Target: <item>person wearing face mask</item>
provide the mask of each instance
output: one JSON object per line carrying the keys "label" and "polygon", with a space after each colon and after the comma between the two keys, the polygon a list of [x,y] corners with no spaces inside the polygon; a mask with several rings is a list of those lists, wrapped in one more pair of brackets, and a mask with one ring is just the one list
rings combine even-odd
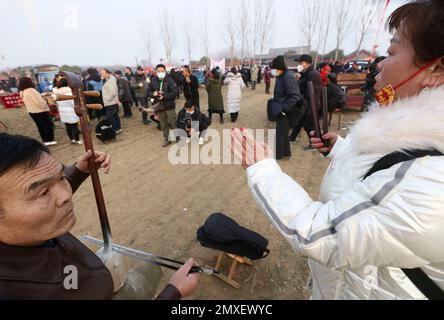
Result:
{"label": "person wearing face mask", "polygon": [[152,79],[148,88],[148,96],[153,99],[153,110],[159,118],[160,125],[163,132],[164,141],[162,147],[167,147],[171,145],[170,132],[176,128],[176,106],[175,101],[178,94],[178,89],[173,79],[167,75],[165,65],[159,63],[156,67],[157,76]]}
{"label": "person wearing face mask", "polygon": [[[285,173],[274,160],[264,156],[256,158],[240,149],[235,153],[247,169],[248,184],[258,204],[294,249],[307,256],[312,278],[312,299],[395,300],[444,300],[444,61],[444,2],[440,0],[415,0],[403,5],[394,11],[388,19],[388,29],[393,35],[386,59],[378,64],[379,73],[376,77],[376,96],[378,104],[357,121],[345,139],[329,131],[320,140],[311,133],[311,144],[323,154],[327,153],[331,163],[324,176],[318,199],[312,199],[300,184]],[[255,144],[254,137],[244,135],[240,130],[233,130],[232,137],[236,143],[247,140],[246,150]]]}
{"label": "person wearing face mask", "polygon": [[[192,131],[195,129],[192,122],[198,123],[199,136],[201,137],[202,133],[210,126],[211,122],[209,118],[202,114],[199,108],[193,105],[192,100],[187,100],[184,105],[184,107],[178,114],[177,124],[177,128],[181,129],[187,133],[187,137],[191,137]],[[203,139],[201,138],[199,143],[203,144]]]}
{"label": "person wearing face mask", "polygon": [[[312,56],[304,54],[294,61],[300,62],[297,67],[297,71],[301,74],[301,78],[299,84],[300,91],[306,102],[309,106],[309,101],[308,90],[307,85],[310,80],[313,84],[317,109],[319,114],[321,111],[321,95],[322,79],[320,73],[314,68]],[[292,131],[290,138],[291,142],[295,143],[301,129],[304,128],[304,129],[309,137],[309,133],[315,129],[313,120],[312,109],[311,107],[307,107],[303,119],[299,123]],[[315,150],[309,146],[304,148],[304,150],[309,151]]]}
{"label": "person wearing face mask", "polygon": [[299,90],[298,81],[289,73],[283,56],[278,56],[273,61],[271,65],[272,73],[276,78],[276,83],[274,91],[274,96],[270,103],[273,116],[276,120],[276,146],[275,150],[276,154],[276,160],[280,160],[291,157],[291,152],[289,136],[289,132],[290,126],[295,126],[301,119],[305,111],[305,106]]}

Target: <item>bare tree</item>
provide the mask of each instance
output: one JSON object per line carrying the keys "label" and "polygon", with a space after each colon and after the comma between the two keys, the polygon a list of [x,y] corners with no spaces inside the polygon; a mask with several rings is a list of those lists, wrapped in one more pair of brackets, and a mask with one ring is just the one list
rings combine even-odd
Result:
{"label": "bare tree", "polygon": [[350,14],[350,10],[351,4],[349,0],[337,0],[335,3],[335,19],[336,43],[335,56],[335,60],[339,59],[338,58],[340,48],[351,25],[352,19]]}
{"label": "bare tree", "polygon": [[164,10],[161,17],[162,19],[160,25],[160,31],[166,55],[166,60],[167,58],[168,63],[172,63],[172,53],[175,45],[176,39],[176,37],[174,27],[172,23],[173,18],[169,15],[167,10],[165,8]]}
{"label": "bare tree", "polygon": [[[327,13],[323,16],[321,14],[321,20],[320,39],[320,43],[322,47],[322,48],[319,49],[322,50],[321,60],[323,60],[326,53],[327,45],[329,38],[332,17],[330,13],[332,8],[331,1],[328,1],[327,4],[326,10],[322,10],[322,11]],[[323,19],[326,18],[326,20]]]}
{"label": "bare tree", "polygon": [[148,26],[140,20],[139,26],[139,30],[142,42],[143,52],[143,54],[149,65],[152,66],[152,62],[153,52],[154,51],[152,34],[149,30]]}
{"label": "bare tree", "polygon": [[368,32],[371,26],[376,19],[378,13],[383,5],[383,1],[379,0],[365,0],[364,7],[357,19],[358,24],[359,28],[357,31],[357,47],[356,52],[359,53],[365,40],[368,35]]}
{"label": "bare tree", "polygon": [[251,27],[249,9],[249,0],[242,0],[240,3],[240,7],[238,12],[240,17],[238,18],[239,24],[238,23],[241,48],[241,56],[242,62],[248,53],[249,35],[250,37]]}
{"label": "bare tree", "polygon": [[319,21],[320,8],[320,4],[318,0],[304,0],[302,6],[302,12],[298,12],[297,18],[299,22],[299,26],[304,36],[306,42],[308,46],[312,49],[312,45],[314,42],[314,38],[317,32]]}
{"label": "bare tree", "polygon": [[254,0],[253,5],[254,9],[253,10],[253,15],[252,36],[252,51],[251,49],[254,59],[255,59],[256,54],[260,36],[261,35],[261,31],[263,11],[263,7],[262,0]]}
{"label": "bare tree", "polygon": [[[208,17],[208,12],[207,8],[205,8],[205,12],[204,14],[205,16],[202,29],[202,39],[203,45],[205,52],[205,56],[208,58],[209,58],[209,40]],[[208,59],[208,63],[208,64],[210,63]]]}
{"label": "bare tree", "polygon": [[273,33],[275,19],[274,0],[264,0],[263,9],[263,13],[261,21],[260,36],[259,35],[260,47],[260,56],[261,54],[260,64],[262,64],[262,55],[266,46],[267,46],[270,40]]}
{"label": "bare tree", "polygon": [[191,14],[186,14],[186,18],[184,20],[184,27],[183,25],[184,31],[184,39],[185,47],[187,51],[188,55],[188,63],[191,64],[192,47],[195,35],[194,36],[193,29],[193,22],[192,24],[193,18],[189,15]]}
{"label": "bare tree", "polygon": [[236,16],[233,12],[233,8],[228,5],[224,15],[222,23],[224,31],[224,37],[225,41],[229,47],[230,49],[231,62],[233,63],[233,60],[235,55],[235,51],[237,40],[237,29]]}

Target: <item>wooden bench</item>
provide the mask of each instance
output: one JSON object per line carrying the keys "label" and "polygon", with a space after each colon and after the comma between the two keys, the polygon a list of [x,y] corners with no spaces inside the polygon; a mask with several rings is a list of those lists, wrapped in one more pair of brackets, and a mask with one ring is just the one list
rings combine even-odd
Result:
{"label": "wooden bench", "polygon": [[364,93],[360,88],[366,84],[366,80],[367,74],[365,73],[361,73],[351,74],[343,73],[338,75],[338,85],[344,88],[346,92],[346,108],[354,110],[361,111],[364,101]]}

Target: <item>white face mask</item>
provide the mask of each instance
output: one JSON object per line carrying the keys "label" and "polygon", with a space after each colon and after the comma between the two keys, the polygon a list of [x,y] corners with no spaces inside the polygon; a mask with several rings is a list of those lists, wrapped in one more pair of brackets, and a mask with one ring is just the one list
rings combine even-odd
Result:
{"label": "white face mask", "polygon": [[278,75],[277,70],[276,69],[272,69],[271,72],[271,73],[273,77],[277,77]]}
{"label": "white face mask", "polygon": [[193,111],[186,111],[187,114],[193,115],[195,113],[194,109]]}
{"label": "white face mask", "polygon": [[301,64],[300,63],[297,67],[297,71],[300,73],[302,73],[304,70],[304,66]]}
{"label": "white face mask", "polygon": [[166,73],[165,72],[162,72],[158,73],[158,78],[161,80],[165,79],[166,75]]}

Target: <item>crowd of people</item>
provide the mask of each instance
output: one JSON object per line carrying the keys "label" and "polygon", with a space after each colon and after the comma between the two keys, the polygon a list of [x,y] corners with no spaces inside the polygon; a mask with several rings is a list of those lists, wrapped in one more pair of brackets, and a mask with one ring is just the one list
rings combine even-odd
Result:
{"label": "crowd of people", "polygon": [[[387,58],[375,60],[366,83],[375,90],[375,98],[381,107],[363,115],[346,139],[331,131],[316,138],[313,111],[321,114],[322,88],[327,87],[329,108],[341,107],[341,96],[334,68],[324,66],[319,73],[310,54],[297,57],[297,74],[290,73],[283,56],[277,56],[264,72],[264,80],[276,78],[273,98],[268,102],[269,112],[277,125],[276,159],[267,145],[257,143],[252,135],[242,128],[232,130],[231,137],[243,150],[232,150],[246,171],[248,185],[258,205],[292,247],[306,255],[311,273],[312,299],[444,299],[444,293],[444,201],[444,107],[444,3],[438,0],[415,0],[401,6],[390,15],[388,26],[393,35]],[[93,157],[99,167],[108,173],[111,161],[107,154],[87,152],[74,166],[64,167],[51,155],[47,146],[55,145],[53,125],[46,102],[36,90],[30,78],[21,78],[19,88],[28,112],[36,124],[45,146],[29,138],[0,133],[0,253],[7,263],[0,264],[0,298],[46,298],[111,299],[113,294],[111,274],[94,254],[69,233],[75,223],[72,195],[89,175],[88,160]],[[222,123],[225,111],[221,84],[228,85],[227,108],[233,123],[238,120],[243,88],[249,85],[255,91],[261,72],[260,67],[255,66],[250,70],[233,67],[226,75],[216,68],[206,73],[206,89],[208,93],[209,118],[200,111],[198,83],[188,67],[183,68],[181,77],[174,78],[160,63],[149,76],[139,67],[134,75],[129,67],[124,73],[90,69],[85,77],[85,89],[101,91],[100,103],[104,106],[103,112],[92,116],[103,117],[111,123],[117,134],[122,131],[118,111],[119,105],[124,104],[124,117],[131,117],[133,103],[142,114],[142,121],[146,126],[151,123],[149,115],[160,124],[165,148],[171,144],[171,131],[178,127],[191,134],[190,120],[199,121],[199,130],[207,129],[214,113],[219,114]],[[318,200],[312,199],[301,185],[285,174],[276,161],[291,156],[291,141],[295,140],[302,128],[308,136],[311,147],[332,160],[323,180]],[[191,259],[171,279],[160,299],[181,299],[196,290],[199,277],[189,272],[194,263]],[[55,270],[58,275],[63,273],[56,268],[82,260],[82,280],[86,285],[79,290],[69,292],[45,272]],[[73,103],[58,104],[70,141],[80,144],[79,134],[74,125],[78,120],[73,112]],[[55,93],[70,94],[65,78],[56,77]],[[180,93],[179,84],[186,99],[183,110],[176,114],[176,101]],[[35,262],[30,271],[29,261]]]}

